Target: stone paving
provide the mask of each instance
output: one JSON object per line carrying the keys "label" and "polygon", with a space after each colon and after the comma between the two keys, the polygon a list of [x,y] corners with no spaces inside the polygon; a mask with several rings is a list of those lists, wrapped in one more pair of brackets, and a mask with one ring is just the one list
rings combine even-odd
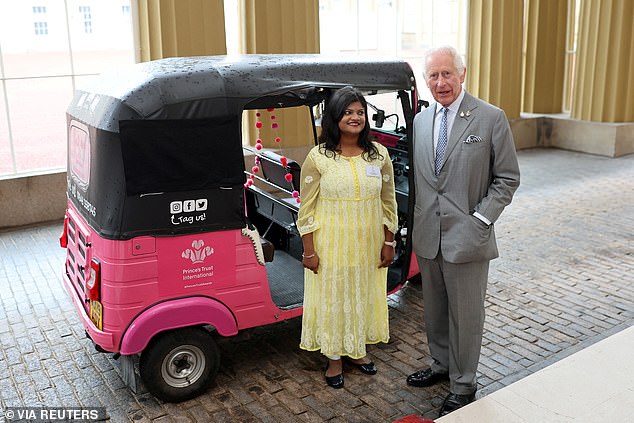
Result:
{"label": "stone paving", "polygon": [[[434,419],[448,388],[447,383],[424,389],[407,386],[405,376],[428,363],[420,284],[409,285],[389,298],[391,343],[369,347],[369,353],[379,368],[377,376],[366,376],[353,369],[346,372],[345,388],[336,391],[324,385],[319,354],[299,350],[300,319],[242,332],[235,337],[218,340],[222,355],[221,371],[210,389],[200,397],[180,404],[162,403],[147,393],[134,393],[121,381],[119,365],[110,355],[96,352],[84,332],[61,282],[64,251],[58,244],[61,221],[34,227],[0,232],[0,422],[7,407],[104,406],[111,422],[390,422],[414,412]],[[496,225],[501,257],[492,262],[487,300],[487,316],[479,374],[479,398],[608,336],[634,324],[634,155],[614,159],[559,150],[535,149],[518,152],[523,180],[514,200]]]}

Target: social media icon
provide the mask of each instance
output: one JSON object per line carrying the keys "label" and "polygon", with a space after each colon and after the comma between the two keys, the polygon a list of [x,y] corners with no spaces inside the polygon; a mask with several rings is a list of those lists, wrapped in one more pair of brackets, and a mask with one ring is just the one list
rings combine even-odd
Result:
{"label": "social media icon", "polygon": [[170,203],[170,213],[175,214],[181,213],[183,211],[182,208],[182,202],[180,201],[174,201]]}
{"label": "social media icon", "polygon": [[204,199],[197,199],[196,202],[196,211],[206,211],[207,209],[208,202],[206,198],[202,198]]}
{"label": "social media icon", "polygon": [[187,200],[183,201],[183,211],[186,212],[191,212],[196,210],[196,204],[195,206],[196,201],[194,200]]}

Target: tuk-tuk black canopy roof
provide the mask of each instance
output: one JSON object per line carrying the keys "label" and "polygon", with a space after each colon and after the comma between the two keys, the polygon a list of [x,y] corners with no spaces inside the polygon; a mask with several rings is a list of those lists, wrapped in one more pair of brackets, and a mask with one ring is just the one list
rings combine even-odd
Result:
{"label": "tuk-tuk black canopy roof", "polygon": [[408,63],[399,59],[366,58],[350,56],[338,57],[319,55],[235,55],[168,58],[134,65],[101,75],[90,86],[77,90],[68,110],[68,114],[91,126],[118,133],[120,120],[175,119],[201,119],[239,114],[244,108],[284,107],[306,104],[314,104],[320,101],[319,93],[325,88],[337,88],[347,85],[352,85],[364,92],[375,92],[414,89],[415,81],[412,70]]}
{"label": "tuk-tuk black canopy roof", "polygon": [[[320,55],[240,55],[171,58],[133,65],[100,75],[89,86],[77,90],[67,112],[69,132],[69,173],[68,196],[77,209],[100,236],[110,239],[127,239],[142,235],[161,236],[243,228],[245,224],[244,171],[241,131],[242,112],[246,109],[281,108],[317,104],[328,97],[333,90],[350,84],[366,94],[401,91],[414,93],[415,81],[411,67],[404,60],[354,57],[331,57]],[[189,210],[183,205],[200,203],[211,205],[204,210]],[[183,209],[174,211],[173,204],[182,204]]]}

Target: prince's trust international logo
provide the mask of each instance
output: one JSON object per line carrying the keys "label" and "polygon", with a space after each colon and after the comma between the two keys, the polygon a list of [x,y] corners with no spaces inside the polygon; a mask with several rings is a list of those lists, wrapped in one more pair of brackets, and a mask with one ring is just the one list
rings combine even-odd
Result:
{"label": "prince's trust international logo", "polygon": [[198,288],[213,284],[213,280],[208,279],[214,276],[214,266],[209,264],[205,265],[203,264],[206,258],[214,254],[214,249],[208,246],[205,246],[204,240],[193,240],[191,247],[193,248],[186,248],[181,254],[182,259],[191,260],[191,267],[182,269],[182,280],[188,283],[183,288]]}
{"label": "prince's trust international logo", "polygon": [[185,259],[189,259],[194,264],[199,263],[203,263],[206,257],[207,257],[214,253],[214,249],[210,247],[205,245],[203,240],[196,240],[192,242],[192,248],[187,248],[181,253],[181,257]]}

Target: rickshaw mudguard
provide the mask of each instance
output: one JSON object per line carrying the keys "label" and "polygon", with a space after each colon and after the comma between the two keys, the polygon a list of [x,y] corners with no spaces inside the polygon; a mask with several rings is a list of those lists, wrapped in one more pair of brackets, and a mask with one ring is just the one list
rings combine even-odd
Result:
{"label": "rickshaw mudguard", "polygon": [[125,332],[122,338],[120,351],[121,355],[132,355],[142,352],[154,336],[164,331],[184,327],[200,325],[211,325],[223,336],[232,336],[238,334],[237,323],[233,315],[227,307],[218,301],[205,297],[191,297],[162,302],[147,309],[134,319]]}

